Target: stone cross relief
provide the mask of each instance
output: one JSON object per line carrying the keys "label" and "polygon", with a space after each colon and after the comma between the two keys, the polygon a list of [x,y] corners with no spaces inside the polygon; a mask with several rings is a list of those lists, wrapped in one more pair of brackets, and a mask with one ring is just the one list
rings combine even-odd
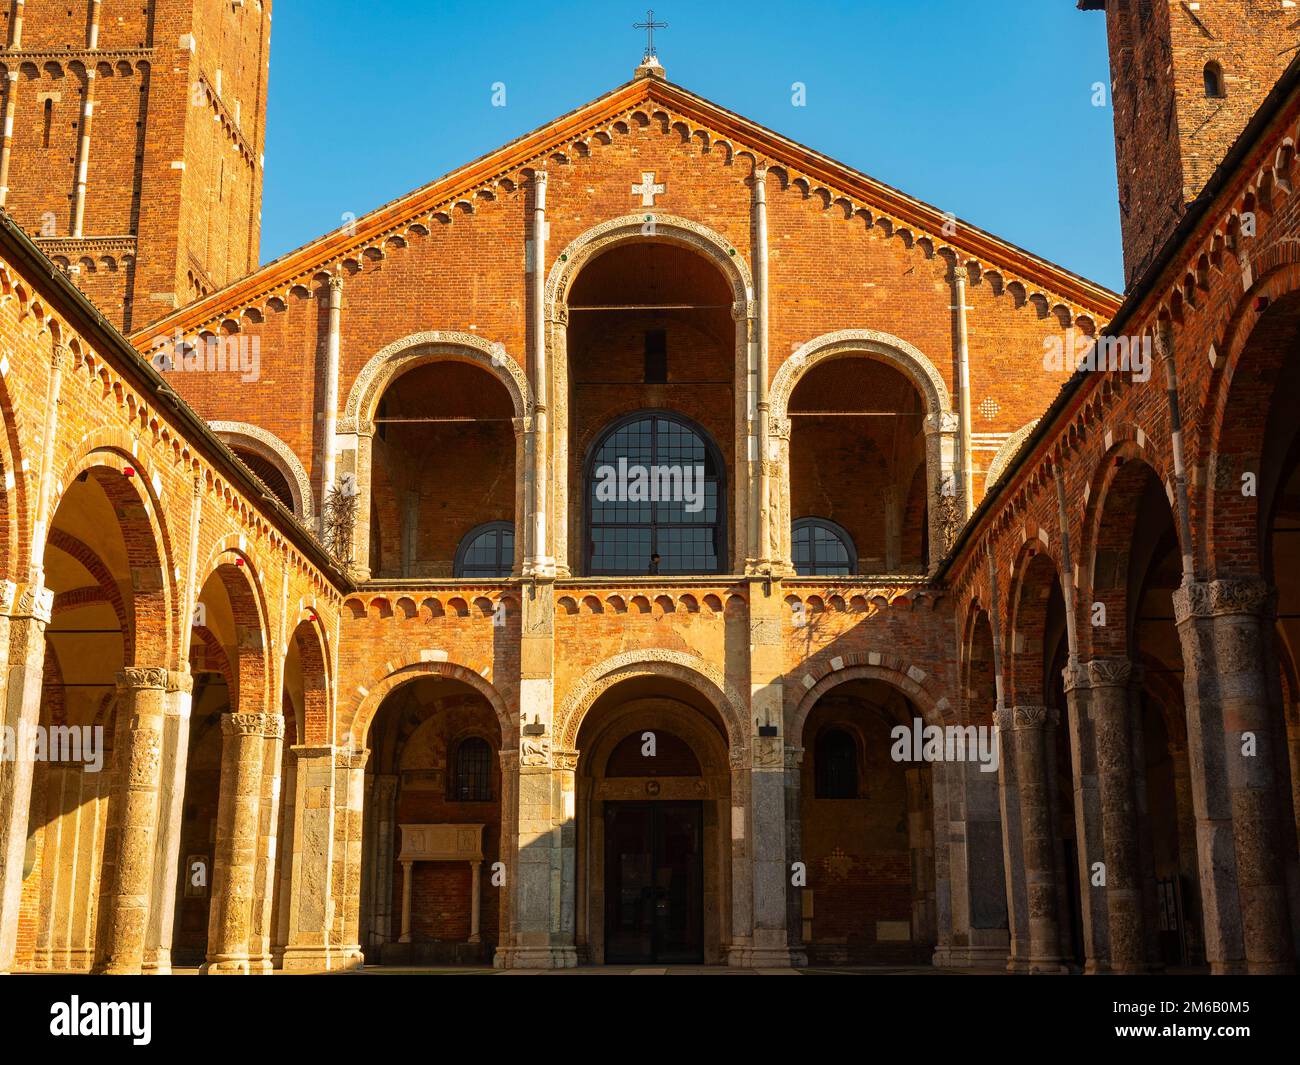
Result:
{"label": "stone cross relief", "polygon": [[641,195],[641,205],[647,207],[655,207],[655,196],[666,192],[666,183],[655,183],[655,172],[643,172],[641,185],[632,184],[631,193]]}

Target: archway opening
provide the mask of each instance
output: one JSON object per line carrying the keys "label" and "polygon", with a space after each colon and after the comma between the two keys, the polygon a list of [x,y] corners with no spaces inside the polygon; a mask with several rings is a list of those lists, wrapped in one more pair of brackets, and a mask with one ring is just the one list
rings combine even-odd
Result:
{"label": "archway opening", "polygon": [[[455,569],[467,534],[489,521],[513,526],[516,506],[516,446],[513,404],[505,384],[483,367],[450,358],[415,366],[392,381],[379,400],[373,419],[369,532],[371,574],[383,578],[444,578],[464,575]],[[474,576],[508,577],[517,564],[513,552],[488,574],[475,572]]]}
{"label": "archway opening", "polygon": [[797,574],[817,574],[817,551],[801,549],[800,529],[811,518],[838,527],[855,562],[854,574],[921,573],[928,564],[928,504],[924,399],[911,380],[897,368],[871,358],[848,355],[818,363],[800,378],[790,398],[790,511],[794,526],[793,561]]}
{"label": "archway opening", "polygon": [[[653,504],[688,525],[700,523],[699,512],[688,498],[686,476],[701,458],[687,434],[709,442],[716,455],[712,480],[719,486],[735,486],[737,391],[735,382],[736,326],[731,314],[734,296],[727,278],[702,255],[675,244],[647,240],[617,245],[587,262],[568,292],[568,483],[586,488],[591,455],[608,429],[633,412],[661,412],[673,420],[663,437],[644,425],[626,440],[628,465],[662,466],[677,472],[665,478],[671,494]],[[650,561],[643,534],[613,533],[597,547],[586,534],[592,492],[572,491],[569,521],[572,566],[577,573],[598,572],[603,556],[592,556],[606,544],[624,544],[637,561],[631,572],[649,573]],[[715,502],[723,535],[718,538],[716,560],[711,552],[697,550],[702,532],[688,530],[677,535],[690,543],[676,572],[726,572],[732,567],[735,545],[725,523],[736,514],[725,493]],[[615,486],[622,504],[636,506],[635,471]],[[639,437],[651,432],[650,451],[662,439],[662,451],[649,455]],[[673,550],[658,552],[667,561]]]}
{"label": "archway opening", "polygon": [[148,524],[121,469],[95,467],[79,475],[67,488],[52,519],[44,553],[45,585],[54,594],[50,622],[45,631],[37,758],[33,772],[15,968],[86,972],[97,963],[100,916],[112,886],[113,840],[104,830],[114,810],[113,784],[119,768],[113,756],[119,728],[117,674],[136,659],[139,608],[149,609],[148,596],[161,590],[160,575],[142,564],[140,548],[133,550],[124,533],[122,516]]}
{"label": "archway opening", "polygon": [[902,963],[928,964],[936,942],[932,778],[928,763],[895,759],[895,727],[923,727],[918,709],[904,694],[883,681],[859,678],[846,681],[823,694],[809,712],[802,732],[801,841],[808,882],[802,893],[804,945],[812,964]]}
{"label": "archway opening", "polygon": [[299,518],[303,517],[302,508],[296,503],[289,479],[276,463],[258,452],[227,440],[227,444],[243,464],[258,477],[275,498]]}
{"label": "archway opening", "polygon": [[361,945],[368,964],[489,963],[499,940],[506,885],[492,870],[499,861],[502,818],[501,730],[497,715],[487,698],[468,683],[431,675],[404,683],[385,696],[369,728],[364,811],[361,918]]}
{"label": "archway opening", "polygon": [[676,679],[650,676],[625,679],[600,695],[588,711],[578,732],[577,818],[578,920],[576,943],[580,961],[629,964],[722,963],[726,958],[731,907],[730,824],[730,781],[725,727],[715,708],[694,688]]}

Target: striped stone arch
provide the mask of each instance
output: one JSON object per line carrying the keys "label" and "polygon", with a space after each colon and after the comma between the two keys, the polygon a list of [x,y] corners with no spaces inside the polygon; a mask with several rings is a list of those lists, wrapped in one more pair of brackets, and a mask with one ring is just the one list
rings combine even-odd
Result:
{"label": "striped stone arch", "polygon": [[576,750],[578,731],[585,716],[599,696],[622,681],[635,677],[650,676],[671,678],[690,686],[707,698],[721,717],[726,728],[729,748],[734,752],[748,747],[748,704],[737,688],[728,681],[720,670],[698,657],[667,649],[651,648],[626,652],[612,657],[589,670],[570,686],[569,694],[556,711],[553,733],[561,750]]}
{"label": "striped stone arch", "polygon": [[294,451],[276,435],[256,425],[235,421],[211,421],[209,426],[225,443],[247,449],[270,463],[283,475],[291,493],[294,512],[302,522],[308,522],[316,512],[314,495],[306,469]]}
{"label": "striped stone arch", "polygon": [[1038,424],[1040,419],[1034,419],[1013,432],[1003,443],[992,458],[985,475],[985,496],[1003,473]]}
{"label": "striped stone arch", "polygon": [[423,677],[441,677],[462,682],[484,696],[495,712],[501,731],[503,751],[518,745],[516,716],[496,687],[482,675],[463,665],[450,662],[423,661],[404,664],[387,662],[372,673],[368,683],[357,686],[355,695],[350,699],[347,714],[339,714],[339,720],[348,720],[347,728],[355,750],[364,749],[369,728],[385,698],[398,687]]}
{"label": "striped stone arch", "polygon": [[955,713],[955,709],[946,697],[941,695],[935,682],[928,672],[898,656],[877,652],[854,652],[809,664],[798,676],[790,678],[802,692],[790,715],[786,735],[786,746],[801,746],[803,732],[808,716],[820,698],[835,687],[853,680],[878,680],[900,691],[916,704],[927,724],[941,724]]}
{"label": "striped stone arch", "polygon": [[341,434],[373,434],[372,414],[384,392],[397,377],[418,365],[443,360],[461,361],[481,367],[498,379],[508,390],[517,419],[531,415],[533,402],[525,372],[503,346],[469,333],[445,331],[429,331],[409,335],[387,345],[369,360],[354,380],[337,431]]}

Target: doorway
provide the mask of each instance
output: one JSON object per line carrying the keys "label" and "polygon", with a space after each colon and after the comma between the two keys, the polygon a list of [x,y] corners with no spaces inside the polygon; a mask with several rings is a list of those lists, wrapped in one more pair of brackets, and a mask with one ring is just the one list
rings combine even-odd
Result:
{"label": "doorway", "polygon": [[675,964],[704,962],[703,893],[703,803],[698,801],[645,802],[613,801],[605,803],[605,961],[614,964],[662,963]]}

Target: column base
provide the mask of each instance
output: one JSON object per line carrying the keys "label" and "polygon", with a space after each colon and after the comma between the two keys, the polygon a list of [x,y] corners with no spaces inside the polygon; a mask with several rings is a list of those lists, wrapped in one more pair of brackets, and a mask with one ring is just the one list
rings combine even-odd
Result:
{"label": "column base", "polygon": [[246,957],[226,956],[206,961],[200,968],[201,975],[248,975],[250,971],[250,960]]}
{"label": "column base", "polygon": [[792,968],[809,965],[806,952],[799,948],[793,949],[786,947],[756,947],[748,945],[733,945],[727,949],[726,958],[728,967],[743,968]]}
{"label": "column base", "polygon": [[324,946],[309,946],[307,947],[289,947],[285,949],[281,967],[281,972],[303,974],[328,972],[358,967],[350,958],[337,950]]}
{"label": "column base", "polygon": [[577,964],[577,951],[575,945],[547,947],[512,947],[498,948],[493,959],[493,967],[499,969],[554,969],[575,968]]}

